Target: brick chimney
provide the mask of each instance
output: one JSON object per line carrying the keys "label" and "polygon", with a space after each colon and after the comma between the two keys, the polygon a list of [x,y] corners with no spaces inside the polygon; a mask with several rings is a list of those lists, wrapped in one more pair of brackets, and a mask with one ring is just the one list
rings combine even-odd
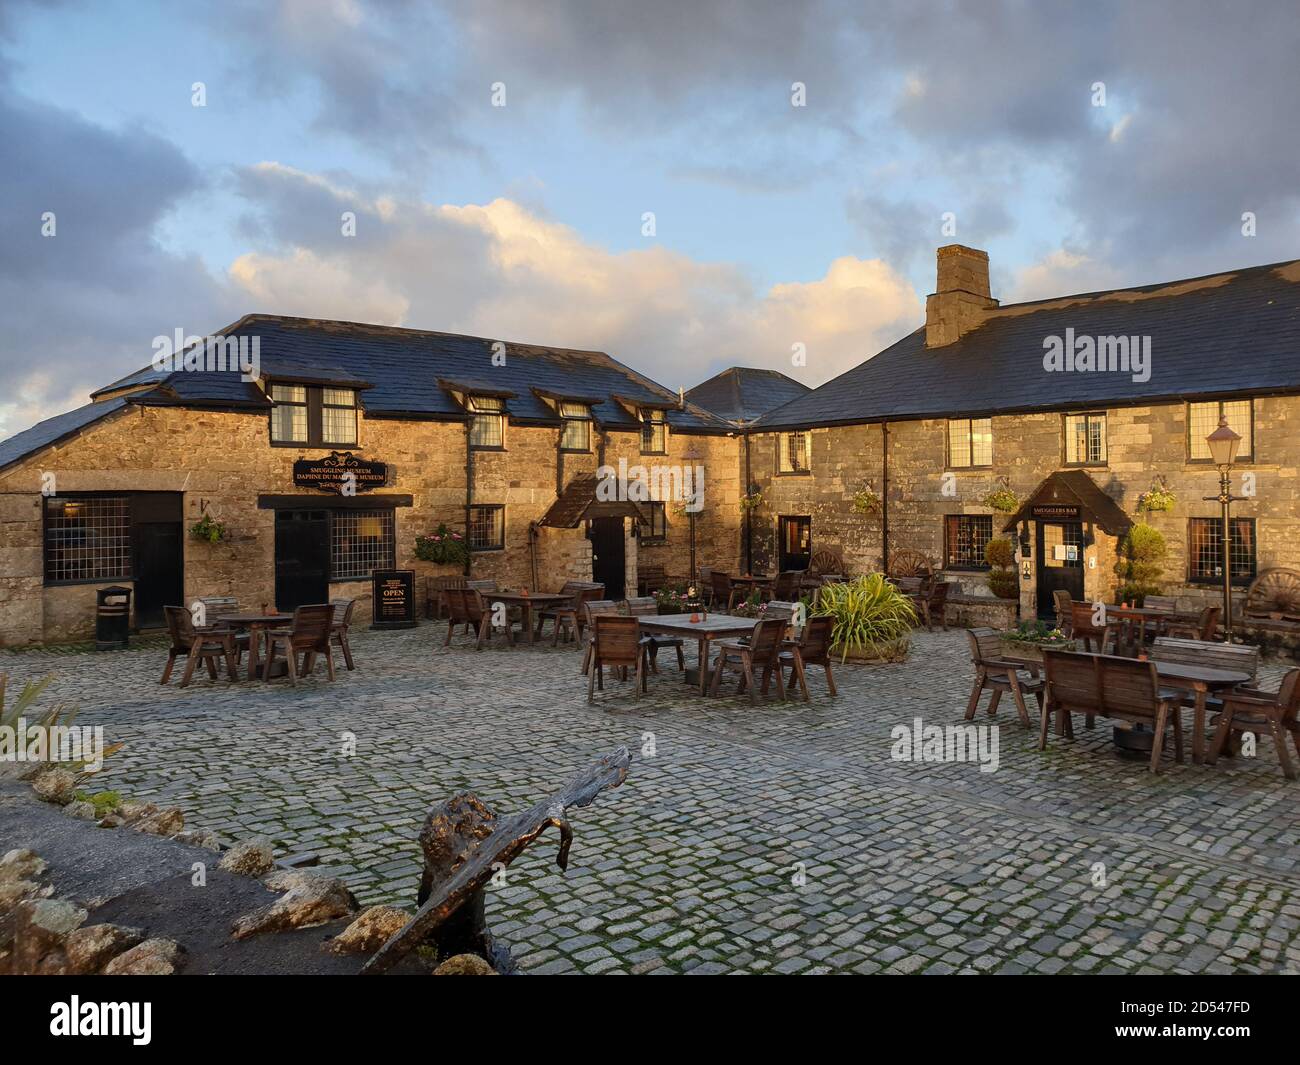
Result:
{"label": "brick chimney", "polygon": [[956,244],[940,247],[937,252],[937,286],[935,292],[927,297],[926,312],[926,346],[933,348],[951,344],[983,322],[989,310],[998,306],[998,301],[990,297],[988,252]]}

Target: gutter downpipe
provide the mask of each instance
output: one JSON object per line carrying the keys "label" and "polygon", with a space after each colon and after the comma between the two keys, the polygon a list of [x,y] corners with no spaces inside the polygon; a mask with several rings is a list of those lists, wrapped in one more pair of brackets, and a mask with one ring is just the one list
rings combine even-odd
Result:
{"label": "gutter downpipe", "polygon": [[[744,534],[745,544],[745,572],[752,574],[753,570],[752,539],[752,508],[746,507],[744,512],[745,516]],[[748,495],[752,481],[750,447],[750,431],[746,428],[742,433],[744,444],[744,485],[742,494]]]}
{"label": "gutter downpipe", "polygon": [[[474,483],[473,449],[471,445],[472,421],[468,418],[465,422],[466,467],[466,490],[464,516],[466,543],[468,547],[470,532],[470,517],[472,504]],[[463,569],[467,579],[471,574],[472,551],[467,550]]]}

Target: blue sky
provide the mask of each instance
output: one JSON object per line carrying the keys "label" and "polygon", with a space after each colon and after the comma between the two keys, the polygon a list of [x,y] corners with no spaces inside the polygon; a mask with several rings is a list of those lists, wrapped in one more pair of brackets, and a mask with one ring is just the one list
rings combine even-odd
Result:
{"label": "blue sky", "polygon": [[[92,389],[147,361],[151,337],[177,328],[206,333],[250,310],[379,321],[607,351],[671,386],[690,386],[731,363],[772,366],[817,385],[920,325],[938,245],[956,240],[990,251],[995,295],[1007,301],[1159,280],[1296,257],[1300,224],[1297,99],[1300,16],[1291,4],[794,3],[545,4],[503,0],[464,4],[287,0],[210,5],[9,1],[0,6],[0,118],[6,143],[0,257],[0,437],[77,403]],[[347,209],[358,214],[358,236],[344,239],[338,220]],[[59,218],[55,239],[38,235],[45,210]],[[1240,234],[1243,210],[1258,212],[1257,236]],[[807,107],[791,107],[792,82],[806,84]],[[790,366],[792,344],[807,346],[808,366]],[[191,106],[192,82],[206,84],[206,107]],[[492,107],[492,83],[506,84],[506,107]],[[955,238],[940,231],[945,211],[956,214]],[[645,211],[655,213],[656,234],[642,235]]]}

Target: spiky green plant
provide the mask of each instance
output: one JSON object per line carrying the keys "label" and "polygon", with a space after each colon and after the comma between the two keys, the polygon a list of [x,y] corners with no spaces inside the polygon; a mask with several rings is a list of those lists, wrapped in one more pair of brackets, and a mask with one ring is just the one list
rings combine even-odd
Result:
{"label": "spiky green plant", "polygon": [[872,573],[847,582],[826,584],[821,587],[814,615],[831,615],[835,620],[832,636],[833,645],[840,651],[842,663],[852,653],[896,661],[905,658],[910,631],[918,618],[911,600],[879,573]]}
{"label": "spiky green plant", "polygon": [[[57,726],[70,726],[80,710],[73,704],[61,702],[45,707],[37,707],[36,702],[55,677],[51,674],[37,680],[28,680],[13,703],[7,702],[8,674],[0,671],[0,727],[6,727],[14,730],[16,735],[19,719],[23,720],[27,729],[51,729]],[[59,764],[81,778],[89,777],[84,762],[68,762]],[[124,745],[119,742],[104,746],[102,757],[106,758],[120,750]],[[51,749],[47,742],[46,749]]]}

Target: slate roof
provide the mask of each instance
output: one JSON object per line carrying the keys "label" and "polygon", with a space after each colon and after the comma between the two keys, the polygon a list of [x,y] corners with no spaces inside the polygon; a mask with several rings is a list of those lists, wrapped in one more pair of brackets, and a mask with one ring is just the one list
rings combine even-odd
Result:
{"label": "slate roof", "polygon": [[809,387],[778,371],[740,366],[729,368],[684,393],[688,401],[737,425],[748,424],[767,412],[775,409],[811,391]]}
{"label": "slate roof", "polygon": [[47,419],[28,429],[0,442],[0,468],[10,465],[45,447],[50,446],[124,407],[126,401],[120,397],[91,403],[60,415]]}
{"label": "slate roof", "polygon": [[[951,345],[928,349],[923,327],[833,380],[758,419],[756,429],[775,430],[893,420],[1120,406],[1200,397],[1300,392],[1300,259],[1179,281],[1005,306],[993,311],[985,322]],[[1047,372],[1043,366],[1045,336],[1063,336],[1068,326],[1079,336],[1150,336],[1152,373],[1145,383],[1119,372]]]}
{"label": "slate roof", "polygon": [[630,517],[642,524],[649,524],[649,515],[637,502],[616,500],[602,501],[597,499],[598,474],[593,471],[577,475],[572,479],[538,522],[540,526],[560,528],[574,528],[587,518],[612,517]]}

